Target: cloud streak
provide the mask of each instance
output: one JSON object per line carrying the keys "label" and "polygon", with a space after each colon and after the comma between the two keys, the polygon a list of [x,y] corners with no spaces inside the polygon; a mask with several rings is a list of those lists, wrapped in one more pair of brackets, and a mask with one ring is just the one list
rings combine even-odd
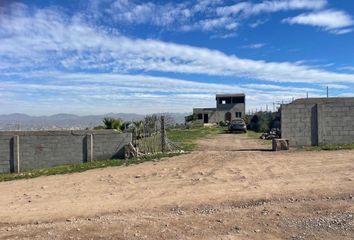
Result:
{"label": "cloud streak", "polygon": [[[266,0],[255,3],[248,1],[242,1],[228,6],[223,0],[209,0],[195,1],[195,0],[176,3],[172,1],[166,1],[159,4],[152,1],[148,1],[140,2],[132,0],[111,0],[105,1],[91,0],[91,6],[95,6],[90,9],[93,16],[97,18],[102,18],[102,16],[109,16],[112,21],[119,24],[142,25],[149,25],[159,27],[171,31],[179,30],[186,31],[223,32],[223,35],[230,34],[234,32],[250,17],[266,13],[271,13],[300,10],[307,11],[320,11],[325,9],[328,4],[327,0]],[[254,28],[267,22],[267,20],[259,20],[247,25]],[[348,29],[335,30],[338,34],[348,32]]]}
{"label": "cloud streak", "polygon": [[191,111],[191,106],[196,107],[214,106],[215,102],[215,94],[229,92],[245,92],[250,101],[246,104],[249,110],[261,105],[270,104],[274,101],[274,96],[288,100],[292,97],[303,97],[307,91],[314,95],[320,94],[319,90],[311,88],[291,88],[292,93],[289,97],[289,87],[266,84],[247,84],[243,85],[195,82],[181,79],[162,77],[155,77],[144,75],[111,74],[93,73],[69,73],[56,71],[49,72],[11,73],[0,79],[2,91],[12,98],[2,98],[0,102],[4,106],[0,112],[8,112],[15,107],[16,111],[38,113],[35,111],[44,111],[48,113],[65,112],[88,114],[92,111],[104,113],[116,108],[124,112],[138,112],[142,113],[172,111],[181,112]]}
{"label": "cloud streak", "polygon": [[[1,111],[10,112],[14,110],[30,113],[37,111],[49,113],[66,112],[85,114],[95,111],[110,112],[114,109],[118,111],[147,113],[169,111],[183,112],[191,110],[191,106],[197,107],[214,106],[214,93],[231,92],[245,92],[250,101],[248,107],[253,108],[262,104],[274,102],[275,98],[283,98],[296,97],[303,97],[308,90],[312,96],[320,96],[324,84],[331,84],[344,91],[354,83],[354,74],[330,71],[300,63],[284,62],[274,62],[242,58],[236,55],[226,54],[217,50],[151,39],[143,39],[128,37],[110,26],[102,25],[87,20],[87,15],[80,13],[73,15],[67,14],[64,10],[54,7],[38,9],[21,4],[13,4],[8,9],[0,8],[0,97]],[[191,11],[207,12],[212,11],[211,7],[222,3],[218,1],[204,1],[192,6]],[[223,80],[224,84],[214,83],[196,82],[185,80],[199,77],[202,81],[210,76]],[[205,31],[212,31],[219,22],[205,22]],[[151,75],[172,75],[177,73],[179,78],[156,77]],[[225,26],[231,18],[227,17],[220,27]],[[234,30],[240,26],[236,25],[228,27]],[[306,87],[295,87],[299,82]],[[120,1],[122,5],[128,1]],[[261,47],[259,44],[252,47]],[[144,7],[141,11],[147,11]]]}
{"label": "cloud streak", "polygon": [[271,62],[241,58],[234,55],[228,55],[216,50],[149,39],[134,39],[93,26],[83,22],[78,16],[70,17],[51,9],[37,10],[29,14],[21,8],[10,15],[1,16],[0,36],[1,40],[0,51],[0,68],[4,71],[11,71],[11,69],[20,69],[25,70],[30,67],[38,70],[43,68],[52,69],[61,68],[69,71],[82,70],[94,70],[98,71],[127,73],[136,71],[190,74],[204,74],[212,76],[227,76],[239,78],[277,82],[326,83],[354,83],[354,75],[347,73],[338,73],[289,62]]}
{"label": "cloud streak", "polygon": [[224,16],[227,15],[242,15],[247,16],[254,15],[262,13],[269,13],[282,11],[297,10],[315,10],[324,8],[327,4],[327,0],[319,0],[315,1],[311,0],[274,0],[272,1],[264,1],[259,3],[241,2],[235,4],[230,6],[219,7],[216,11],[218,15]]}
{"label": "cloud streak", "polygon": [[313,26],[321,28],[331,33],[336,34],[345,34],[354,30],[350,27],[353,27],[354,21],[351,16],[346,13],[342,11],[334,10],[326,10],[324,11],[301,14],[291,18],[287,18],[283,20],[284,23],[305,25]]}

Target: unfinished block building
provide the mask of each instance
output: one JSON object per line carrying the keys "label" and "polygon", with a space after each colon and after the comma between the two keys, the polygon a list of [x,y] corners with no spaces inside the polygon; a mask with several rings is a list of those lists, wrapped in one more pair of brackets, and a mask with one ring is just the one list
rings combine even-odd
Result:
{"label": "unfinished block building", "polygon": [[329,144],[347,144],[354,143],[354,98],[311,98],[307,99],[299,99],[289,104],[285,104],[281,106],[281,122],[282,138],[289,139],[291,146],[313,146]]}
{"label": "unfinished block building", "polygon": [[241,94],[216,94],[216,108],[193,108],[193,112],[197,117],[196,122],[203,123],[210,123],[229,122],[234,119],[244,117],[245,113],[245,94],[239,93]]}

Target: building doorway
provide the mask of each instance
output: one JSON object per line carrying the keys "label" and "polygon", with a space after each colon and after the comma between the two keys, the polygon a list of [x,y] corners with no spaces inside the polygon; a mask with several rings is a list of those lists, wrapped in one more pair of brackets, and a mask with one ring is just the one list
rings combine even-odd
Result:
{"label": "building doorway", "polygon": [[204,114],[204,123],[208,123],[208,114]]}
{"label": "building doorway", "polygon": [[225,124],[227,122],[231,122],[231,113],[230,112],[226,112],[225,115]]}

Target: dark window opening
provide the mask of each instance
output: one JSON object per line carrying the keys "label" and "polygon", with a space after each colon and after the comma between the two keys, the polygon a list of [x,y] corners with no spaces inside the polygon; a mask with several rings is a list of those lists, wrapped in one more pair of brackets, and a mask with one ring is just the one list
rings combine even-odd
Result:
{"label": "dark window opening", "polygon": [[203,119],[203,114],[198,114],[198,119]]}
{"label": "dark window opening", "polygon": [[231,104],[232,102],[232,98],[230,97],[227,97],[223,98],[219,98],[219,103],[222,104]]}
{"label": "dark window opening", "polygon": [[230,104],[245,103],[245,98],[244,96],[241,96],[237,97],[220,97],[217,99],[219,104]]}
{"label": "dark window opening", "polygon": [[242,118],[242,112],[235,112],[235,117],[238,118]]}
{"label": "dark window opening", "polygon": [[209,122],[208,118],[208,114],[204,114],[204,123],[208,123]]}
{"label": "dark window opening", "polygon": [[245,97],[241,96],[243,97],[232,97],[232,103],[245,103]]}

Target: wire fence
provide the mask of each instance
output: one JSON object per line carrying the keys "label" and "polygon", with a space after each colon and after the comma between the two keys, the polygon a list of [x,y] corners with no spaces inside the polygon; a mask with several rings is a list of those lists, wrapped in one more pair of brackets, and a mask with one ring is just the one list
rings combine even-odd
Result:
{"label": "wire fence", "polygon": [[143,119],[145,120],[138,121],[134,123],[134,127],[129,131],[132,132],[133,139],[132,137],[132,144],[136,151],[137,155],[145,155],[168,152],[172,152],[180,150],[179,146],[168,139],[166,133],[166,121],[165,116],[148,115]]}

